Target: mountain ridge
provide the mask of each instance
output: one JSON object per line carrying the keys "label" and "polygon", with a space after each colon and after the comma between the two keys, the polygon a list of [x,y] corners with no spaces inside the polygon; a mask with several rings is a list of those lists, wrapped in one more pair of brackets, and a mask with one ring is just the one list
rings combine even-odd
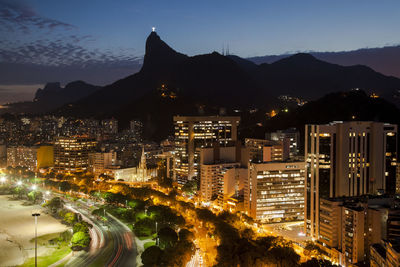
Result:
{"label": "mountain ridge", "polygon": [[[331,63],[338,64],[344,66],[361,65],[365,65],[385,75],[400,78],[400,45],[392,45],[394,46],[389,46],[370,48],[364,48],[348,51],[326,52],[319,52],[311,51],[307,53],[312,55],[321,60]],[[287,54],[275,55],[269,55],[245,58],[248,60],[258,65],[264,63],[271,63],[298,53],[285,53]]]}

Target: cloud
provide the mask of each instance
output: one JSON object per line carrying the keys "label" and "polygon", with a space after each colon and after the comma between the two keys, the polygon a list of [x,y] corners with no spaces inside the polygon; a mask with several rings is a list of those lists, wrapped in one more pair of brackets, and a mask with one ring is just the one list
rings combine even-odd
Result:
{"label": "cloud", "polygon": [[68,30],[76,28],[75,26],[70,24],[53,19],[44,17],[38,14],[32,7],[25,3],[20,1],[14,0],[0,0],[0,28],[9,32],[14,32],[21,31],[24,33],[30,33],[34,29],[45,29],[52,30],[56,28],[62,28]]}
{"label": "cloud", "polygon": [[[22,0],[0,0],[0,30],[3,34],[0,39],[0,84],[24,85],[35,84],[42,84],[48,82],[58,81],[64,84],[76,80],[80,80],[99,85],[105,85],[137,72],[141,66],[143,57],[135,56],[135,50],[116,48],[104,49],[96,48],[96,40],[93,36],[80,34],[76,27],[70,24],[46,17],[39,14],[28,4]],[[4,95],[8,91],[0,90]]]}
{"label": "cloud", "polygon": [[33,64],[49,66],[75,66],[83,67],[97,64],[118,66],[130,64],[136,64],[141,61],[141,57],[133,56],[134,49],[127,49],[101,50],[97,48],[87,48],[84,42],[92,37],[84,36],[71,35],[62,39],[50,40],[46,39],[20,44],[13,42],[3,42],[0,46],[0,62],[26,64]]}

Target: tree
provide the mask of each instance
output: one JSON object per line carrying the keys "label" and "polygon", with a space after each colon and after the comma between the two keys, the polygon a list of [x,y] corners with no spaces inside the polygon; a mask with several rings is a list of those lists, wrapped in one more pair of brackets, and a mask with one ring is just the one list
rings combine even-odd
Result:
{"label": "tree", "polygon": [[275,260],[278,267],[288,267],[295,266],[297,265],[299,260],[300,260],[300,256],[293,250],[293,248],[286,246],[278,246],[274,247],[269,251]]}
{"label": "tree", "polygon": [[79,232],[83,232],[88,233],[90,228],[92,228],[92,225],[84,221],[80,221],[82,222],[75,223],[73,227],[73,232],[75,233]]}
{"label": "tree", "polygon": [[59,186],[60,190],[64,192],[66,192],[70,190],[71,190],[71,186],[69,182],[65,181],[64,181],[60,183]]}
{"label": "tree", "polygon": [[72,244],[71,246],[72,250],[81,250],[86,248],[89,246],[91,239],[89,234],[84,232],[77,232],[72,236],[71,243]]}
{"label": "tree", "polygon": [[27,195],[27,191],[26,187],[22,186],[18,186],[13,189],[13,195],[17,195],[18,200],[19,199],[23,199],[21,198],[25,195]]}
{"label": "tree", "polygon": [[318,246],[318,245],[311,241],[307,241],[304,250],[304,254],[307,256],[315,257],[317,258],[322,257],[320,256],[326,253]]}
{"label": "tree", "polygon": [[170,248],[174,246],[178,240],[178,236],[176,232],[172,229],[169,227],[164,227],[159,230],[158,235],[159,242],[160,248],[164,249],[166,248]]}
{"label": "tree", "polygon": [[137,221],[134,226],[134,231],[135,235],[139,237],[148,236],[152,235],[155,231],[155,221],[149,218],[145,218]]}
{"label": "tree", "polygon": [[190,242],[194,240],[194,234],[190,231],[187,229],[184,228],[180,230],[178,234],[179,236],[179,241],[190,241]]}
{"label": "tree", "polygon": [[35,203],[43,198],[43,196],[42,192],[34,190],[34,191],[29,192],[28,195],[28,199]]}
{"label": "tree", "polygon": [[319,259],[313,258],[310,260],[308,260],[308,261],[301,264],[300,267],[337,267],[337,265],[332,264],[330,261],[326,260]]}
{"label": "tree", "polygon": [[53,214],[57,213],[63,206],[64,202],[63,201],[60,197],[54,197],[46,203],[45,202],[44,207],[48,208]]}
{"label": "tree", "polygon": [[193,179],[194,180],[191,180],[187,181],[183,187],[182,186],[182,191],[190,195],[194,194],[197,190],[197,181]]}
{"label": "tree", "polygon": [[76,221],[77,223],[78,217],[77,219],[77,214],[73,212],[68,212],[62,217],[64,217],[64,221],[69,225],[74,225]]}
{"label": "tree", "polygon": [[151,246],[144,250],[144,251],[141,256],[142,262],[146,267],[149,266],[149,267],[161,266],[161,261],[163,254],[163,252],[159,247],[155,246]]}

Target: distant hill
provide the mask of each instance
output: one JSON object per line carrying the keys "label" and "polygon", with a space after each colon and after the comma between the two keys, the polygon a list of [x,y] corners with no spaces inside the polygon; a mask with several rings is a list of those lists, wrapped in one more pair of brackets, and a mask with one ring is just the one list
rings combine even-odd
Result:
{"label": "distant hill", "polygon": [[96,86],[86,83],[82,81],[75,81],[67,84],[64,88],[60,86],[60,82],[47,83],[44,88],[40,88],[36,91],[34,99],[32,102],[28,101],[28,102],[17,103],[8,105],[8,109],[2,110],[8,112],[25,113],[45,113],[61,107],[66,104],[77,101],[80,99],[90,95],[102,87]]}
{"label": "distant hill", "polygon": [[276,116],[270,119],[265,120],[263,124],[264,128],[260,132],[267,132],[294,127],[298,129],[303,136],[305,124],[325,124],[334,121],[350,121],[354,120],[361,121],[376,121],[396,124],[400,126],[400,110],[396,106],[382,98],[371,98],[364,91],[357,90],[346,92],[337,92],[326,95],[317,100],[309,102],[303,106],[299,107],[288,112],[281,112]]}
{"label": "distant hill", "polygon": [[[318,59],[332,63],[345,66],[360,65],[365,65],[383,74],[400,78],[400,45],[396,46],[390,46],[379,48],[365,48],[351,51],[333,52],[311,52],[309,53]],[[292,55],[294,54],[285,54],[283,55],[273,55],[247,58],[252,62],[256,64],[269,63],[269,64]]]}

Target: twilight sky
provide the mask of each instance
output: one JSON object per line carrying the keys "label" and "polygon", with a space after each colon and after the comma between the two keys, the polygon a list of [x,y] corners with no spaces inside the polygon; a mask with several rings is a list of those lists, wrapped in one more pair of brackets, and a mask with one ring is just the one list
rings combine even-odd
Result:
{"label": "twilight sky", "polygon": [[338,0],[334,1],[306,0],[299,1],[273,0],[264,1],[208,0],[197,1],[153,0],[84,1],[80,0],[0,0],[0,104],[5,102],[32,98],[32,90],[49,81],[59,81],[63,84],[78,79],[101,85],[115,81],[138,70],[144,53],[144,41],[154,25],[160,37],[177,51],[190,55],[221,51],[224,44],[229,46],[231,54],[247,57],[302,51],[340,51],[400,44],[400,0],[374,0]]}

